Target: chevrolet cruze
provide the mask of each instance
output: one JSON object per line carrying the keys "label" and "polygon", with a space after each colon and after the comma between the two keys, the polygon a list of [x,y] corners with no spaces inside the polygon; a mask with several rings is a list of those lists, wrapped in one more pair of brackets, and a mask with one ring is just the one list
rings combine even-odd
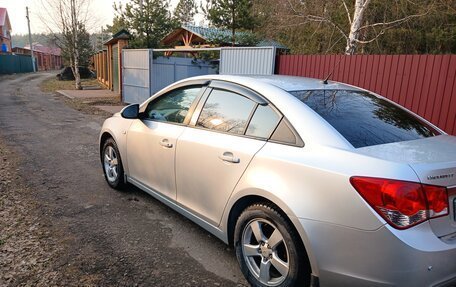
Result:
{"label": "chevrolet cruze", "polygon": [[100,133],[100,156],[107,184],[116,189],[124,188],[127,183],[133,184],[195,222],[228,244],[233,245],[243,274],[252,286],[452,286],[456,281],[456,139],[420,117],[381,96],[359,88],[339,83],[298,77],[276,76],[253,77],[245,76],[209,75],[182,80],[163,89],[140,105],[133,104],[106,120]]}

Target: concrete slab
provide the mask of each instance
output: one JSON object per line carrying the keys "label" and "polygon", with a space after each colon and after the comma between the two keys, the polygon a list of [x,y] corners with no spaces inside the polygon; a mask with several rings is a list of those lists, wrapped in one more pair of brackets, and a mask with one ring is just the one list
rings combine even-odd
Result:
{"label": "concrete slab", "polygon": [[77,99],[96,98],[118,98],[121,96],[120,95],[112,91],[108,90],[57,90],[56,92],[62,95],[71,99]]}
{"label": "concrete slab", "polygon": [[107,112],[110,113],[114,114],[115,113],[120,112],[122,108],[126,107],[124,106],[94,106],[94,107]]}

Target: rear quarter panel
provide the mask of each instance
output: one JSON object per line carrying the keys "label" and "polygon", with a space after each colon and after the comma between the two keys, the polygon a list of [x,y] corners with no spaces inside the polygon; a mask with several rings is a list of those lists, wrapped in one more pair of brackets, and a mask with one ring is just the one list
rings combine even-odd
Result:
{"label": "rear quarter panel", "polygon": [[414,181],[418,181],[417,176],[408,165],[386,161],[357,154],[350,151],[322,146],[306,146],[302,148],[269,142],[257,153],[235,189],[234,196],[246,189],[254,188],[269,192],[286,204],[288,210],[296,217],[327,222],[365,230],[375,230],[385,223],[369,210],[368,206],[348,181],[351,176],[369,176]]}
{"label": "rear quarter panel", "polygon": [[376,231],[386,223],[361,197],[351,185],[349,179],[352,175],[380,177],[413,181],[418,181],[417,176],[408,165],[394,163],[361,155],[352,151],[317,145],[313,146],[307,145],[302,148],[268,142],[257,154],[252,161],[233,192],[226,208],[222,222],[222,229],[226,229],[229,211],[238,200],[249,195],[255,195],[265,197],[274,203],[286,213],[300,234],[306,248],[314,271],[317,263],[313,259],[310,236],[312,236],[299,221],[303,219],[314,222],[320,222],[363,231]]}

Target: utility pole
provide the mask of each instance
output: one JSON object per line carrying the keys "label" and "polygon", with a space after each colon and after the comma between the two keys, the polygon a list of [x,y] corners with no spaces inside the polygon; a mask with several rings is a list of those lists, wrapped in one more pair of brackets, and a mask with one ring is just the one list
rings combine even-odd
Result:
{"label": "utility pole", "polygon": [[100,48],[101,52],[103,49],[104,39],[104,35],[103,32],[104,34],[103,27],[103,26],[101,26],[101,50]]}
{"label": "utility pole", "polygon": [[33,46],[31,34],[30,24],[29,13],[28,6],[26,6],[26,16],[28,24],[29,42],[30,44],[31,58],[33,70],[33,72],[36,72],[35,62],[34,59]]}

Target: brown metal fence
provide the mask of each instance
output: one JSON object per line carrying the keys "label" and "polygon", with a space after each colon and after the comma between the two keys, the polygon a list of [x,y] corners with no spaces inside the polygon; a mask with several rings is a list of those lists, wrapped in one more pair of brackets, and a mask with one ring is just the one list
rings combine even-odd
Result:
{"label": "brown metal fence", "polygon": [[456,135],[456,55],[356,55],[352,56],[340,55],[282,55],[277,58],[276,70],[277,74],[302,76],[323,79],[334,69],[331,80],[342,82],[354,85],[370,90],[388,98],[425,118],[450,134]]}

